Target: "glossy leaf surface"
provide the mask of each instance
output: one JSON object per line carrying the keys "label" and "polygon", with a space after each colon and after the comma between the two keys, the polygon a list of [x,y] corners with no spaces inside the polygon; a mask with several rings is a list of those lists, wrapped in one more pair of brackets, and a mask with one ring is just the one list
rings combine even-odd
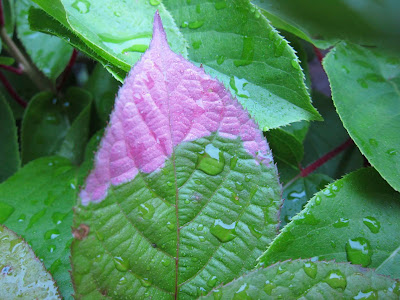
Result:
{"label": "glossy leaf surface", "polygon": [[332,89],[334,103],[346,129],[361,151],[393,188],[400,192],[400,67],[400,59],[394,56],[389,56],[377,50],[372,50],[356,45],[342,43],[334,48],[324,61],[324,67],[327,72]]}
{"label": "glossy leaf surface", "polygon": [[217,288],[207,297],[203,297],[200,299],[318,299],[398,299],[400,292],[400,283],[390,278],[383,276],[377,274],[371,270],[358,267],[347,263],[325,262],[305,260],[296,260],[294,261],[287,261],[278,263],[266,268],[253,271],[235,280],[227,285]]}
{"label": "glossy leaf surface", "polygon": [[[259,260],[267,265],[288,259],[316,257],[320,260],[330,260],[334,259],[339,262],[349,262],[366,267],[375,268],[379,266],[399,248],[400,232],[400,225],[398,218],[400,211],[400,195],[385,182],[374,169],[368,168],[354,172],[331,184],[310,200],[302,212],[294,217],[291,222],[284,229]],[[396,270],[398,279],[400,270]]]}
{"label": "glossy leaf surface", "polygon": [[15,299],[16,297],[26,299],[61,299],[53,278],[47,271],[40,260],[36,257],[32,250],[25,241],[12,231],[4,226],[0,225],[0,263],[1,275],[0,286],[0,295],[2,299]]}
{"label": "glossy leaf surface", "polygon": [[72,216],[72,208],[75,203],[77,195],[77,183],[74,168],[67,159],[58,157],[39,159],[29,163],[6,181],[0,185],[0,222],[23,237],[31,246],[35,253],[43,262],[56,281],[62,295],[66,299],[71,299],[73,291],[69,272],[70,268],[70,251]]}
{"label": "glossy leaf surface", "polygon": [[118,94],[115,107],[95,159],[95,166],[80,194],[81,204],[76,211],[74,241],[72,248],[73,274],[77,297],[100,297],[105,293],[118,297],[139,298],[148,296],[156,298],[197,297],[221,283],[229,281],[254,267],[257,258],[276,234],[280,201],[280,187],[270,151],[261,132],[240,105],[220,83],[169,49],[159,16],[155,16],[153,39],[149,49],[130,73]]}
{"label": "glossy leaf surface", "polygon": [[17,171],[20,166],[20,156],[18,146],[18,140],[16,123],[12,112],[8,104],[2,95],[0,95],[0,159],[0,182],[2,182],[12,175]]}

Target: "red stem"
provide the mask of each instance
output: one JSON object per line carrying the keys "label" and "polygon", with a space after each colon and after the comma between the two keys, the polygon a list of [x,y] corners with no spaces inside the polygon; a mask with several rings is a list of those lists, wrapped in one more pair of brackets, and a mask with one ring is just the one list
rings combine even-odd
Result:
{"label": "red stem", "polygon": [[57,86],[57,90],[60,91],[66,81],[71,71],[73,66],[75,63],[78,53],[79,52],[75,49],[74,49],[71,56],[67,66],[66,67],[61,77],[59,84]]}
{"label": "red stem", "polygon": [[4,21],[3,9],[2,0],[0,0],[0,28],[4,27],[5,22]]}
{"label": "red stem", "polygon": [[307,176],[321,166],[331,159],[333,158],[341,152],[348,148],[350,146],[354,144],[353,140],[350,138],[347,140],[342,144],[333,150],[327,153],[314,162],[309,165],[305,168],[301,170],[300,176],[302,177],[306,177]]}
{"label": "red stem", "polygon": [[322,59],[323,61],[324,55],[322,53],[317,47],[313,46],[314,52],[318,59],[321,64],[322,64]]}
{"label": "red stem", "polygon": [[19,75],[23,74],[23,70],[19,68],[16,68],[11,66],[5,65],[0,65],[0,68],[4,69]]}
{"label": "red stem", "polygon": [[0,72],[0,80],[3,84],[8,93],[10,94],[12,98],[24,108],[26,108],[27,104],[27,102],[22,99],[17,93],[8,81],[6,77]]}

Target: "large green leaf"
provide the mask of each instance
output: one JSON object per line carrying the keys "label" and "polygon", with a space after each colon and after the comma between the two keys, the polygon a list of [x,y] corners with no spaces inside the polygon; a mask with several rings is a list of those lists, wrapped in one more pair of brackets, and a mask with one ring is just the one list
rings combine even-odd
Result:
{"label": "large green leaf", "polygon": [[14,299],[18,298],[29,299],[61,299],[59,293],[51,275],[46,270],[41,262],[37,259],[29,246],[19,237],[15,233],[4,226],[0,225],[0,267],[1,271],[0,290],[0,295],[2,299]]}
{"label": "large green leaf", "polygon": [[19,152],[17,131],[16,124],[13,114],[9,106],[1,94],[0,95],[0,159],[0,182],[5,180],[16,172],[20,166],[20,156]]}
{"label": "large green leaf", "polygon": [[36,95],[30,102],[23,119],[22,126],[22,162],[26,163],[38,157],[58,154],[68,158],[75,164],[80,163],[82,159],[89,132],[89,126],[91,95],[83,89],[71,87],[62,99],[56,98],[51,92],[43,92]]}
{"label": "large green leaf", "polygon": [[[354,172],[331,184],[309,201],[304,210],[292,219],[291,223],[286,226],[259,260],[267,265],[288,259],[318,257],[319,260],[325,260],[348,261],[354,264],[375,268],[381,265],[385,260],[398,251],[400,236],[400,224],[399,220],[400,208],[400,194],[392,189],[379,175],[372,167]],[[395,277],[400,279],[400,269],[396,269]]]}
{"label": "large green leaf", "polygon": [[386,55],[377,50],[368,49],[363,47],[346,43],[340,43],[327,56],[324,61],[324,67],[327,72],[331,86],[334,103],[345,127],[362,152],[370,162],[389,183],[395,190],[400,191],[400,71],[400,59]]}
{"label": "large green leaf", "polygon": [[327,262],[304,260],[289,261],[281,262],[269,267],[253,271],[241,277],[226,285],[214,290],[209,296],[201,299],[246,299],[352,299],[397,299],[400,295],[400,283],[390,278],[383,276],[377,274],[371,270],[362,268],[345,263]]}
{"label": "large green leaf", "polygon": [[67,159],[58,157],[51,157],[36,160],[28,164],[5,182],[0,185],[0,222],[19,234],[31,245],[33,250],[53,276],[57,283],[61,293],[66,299],[70,299],[73,291],[69,272],[70,266],[70,251],[72,216],[72,208],[75,203],[77,191],[76,171]]}
{"label": "large green leaf", "polygon": [[399,2],[395,0],[387,0],[383,1],[367,0],[360,2],[348,0],[331,0],[319,1],[305,0],[300,3],[296,0],[282,0],[278,1],[268,0],[253,0],[253,3],[264,9],[272,16],[271,20],[274,25],[298,35],[302,38],[305,38],[320,47],[326,47],[338,40],[346,40],[365,45],[377,45],[386,48],[390,48],[398,50],[400,47],[400,20],[397,13],[400,8]]}
{"label": "large green leaf", "polygon": [[194,62],[202,63],[206,70],[225,83],[241,103],[264,130],[281,126],[300,120],[321,120],[320,116],[312,106],[303,81],[304,76],[293,50],[260,13],[256,8],[247,1],[239,0],[226,2],[222,1],[216,2],[192,1],[188,4],[186,0],[169,0],[164,2],[176,21],[189,44],[189,59]]}
{"label": "large green leaf", "polygon": [[55,80],[64,69],[67,64],[72,53],[72,48],[62,40],[56,37],[33,31],[29,28],[28,15],[29,8],[36,5],[30,0],[20,0],[16,2],[17,29],[18,37],[25,48],[31,59],[42,72],[47,76]]}

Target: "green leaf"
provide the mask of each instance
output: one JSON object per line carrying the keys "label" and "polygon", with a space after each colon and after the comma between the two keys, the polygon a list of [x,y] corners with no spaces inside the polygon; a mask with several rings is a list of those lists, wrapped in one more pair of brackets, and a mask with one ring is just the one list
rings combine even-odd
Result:
{"label": "green leaf", "polygon": [[[324,95],[314,90],[312,94],[313,103],[321,113],[324,119],[324,122],[312,122],[304,142],[304,153],[305,153],[302,165],[304,167],[312,163],[323,156],[327,153],[333,150],[345,142],[350,138],[338,116],[331,99]],[[351,146],[340,153],[317,169],[316,171],[327,175],[335,179],[342,177],[342,176],[363,166],[363,158],[361,154],[355,146]]]}
{"label": "green leaf", "polygon": [[61,99],[57,99],[51,92],[43,92],[36,95],[30,102],[26,110],[22,124],[22,160],[24,164],[38,157],[58,154],[68,158],[76,165],[82,161],[85,146],[88,138],[91,97],[91,95],[84,90],[72,87],[68,89],[66,95]]}
{"label": "green leaf", "polygon": [[[15,63],[15,59],[11,57],[4,56],[0,56],[0,64],[5,65],[11,66],[12,65]],[[0,42],[0,50],[1,48],[1,40]]]}
{"label": "green leaf", "polygon": [[293,50],[260,13],[256,8],[247,1],[240,0],[224,2],[218,2],[190,1],[189,5],[185,0],[169,0],[164,3],[181,29],[183,35],[191,46],[189,50],[189,59],[194,62],[202,63],[206,71],[215,76],[225,84],[249,112],[264,131],[301,120],[321,120],[319,114],[311,105],[309,96],[305,87],[303,74]]}
{"label": "green leaf", "polygon": [[5,0],[3,1],[2,1],[4,21],[5,27],[7,32],[11,37],[14,33],[15,21],[14,0]]}
{"label": "green leaf", "polygon": [[114,79],[105,68],[101,64],[97,64],[91,74],[87,83],[85,87],[88,91],[92,93],[94,99],[94,103],[97,114],[102,122],[103,127],[109,119],[114,103],[115,98],[118,91],[119,86],[119,82]]}
{"label": "green leaf", "polygon": [[304,153],[304,149],[302,143],[293,135],[282,129],[278,128],[269,131],[265,133],[275,159],[278,159],[283,162],[291,166],[296,169],[298,169],[299,164],[303,158]]}
{"label": "green leaf", "polygon": [[281,262],[269,267],[253,271],[237,279],[230,283],[215,290],[206,297],[200,299],[304,299],[398,299],[400,292],[400,283],[390,278],[383,276],[377,274],[371,270],[362,268],[345,263],[326,262],[303,260]]}
{"label": "green leaf", "polygon": [[52,277],[44,267],[42,263],[38,260],[30,247],[16,234],[4,226],[0,225],[0,260],[1,278],[0,283],[1,297],[4,299],[13,299],[17,298],[32,299],[61,299],[55,283]]}
{"label": "green leaf", "polygon": [[384,55],[381,51],[369,49],[356,45],[341,43],[334,48],[327,56],[324,61],[324,67],[327,72],[331,86],[335,105],[345,127],[362,152],[370,162],[389,183],[395,190],[400,191],[400,71],[400,58]]}
{"label": "green leaf", "polygon": [[[273,242],[260,259],[266,266],[275,262],[290,259],[315,257],[321,260],[335,260],[341,262],[349,261],[354,264],[375,268],[380,265],[398,249],[400,238],[400,224],[399,220],[400,208],[400,194],[392,189],[379,175],[372,167],[354,172],[331,184],[309,201],[304,210],[292,219],[291,223],[284,227],[281,233]],[[397,269],[395,278],[400,278],[400,269]]]}
{"label": "green leaf", "polygon": [[[179,206],[180,241],[179,246],[180,254],[178,276],[180,294],[184,297],[195,297],[221,283],[230,281],[244,272],[253,268],[258,257],[276,234],[277,214],[280,204],[280,190],[274,170],[261,165],[256,169],[250,162],[250,157],[241,145],[241,141],[212,136],[180,145],[175,150],[175,163],[169,159],[162,170],[152,174],[142,173],[129,183],[110,188],[107,198],[100,203],[79,207],[76,211],[76,239],[72,246],[73,273],[77,297],[101,297],[100,291],[94,283],[99,282],[110,293],[141,298],[146,292],[156,298],[173,296],[175,283],[175,259],[177,243],[177,222],[175,206],[171,205],[178,196]],[[220,161],[224,161],[223,170],[217,175],[209,175],[205,173],[206,167],[197,163],[199,158],[209,149],[210,143],[217,151],[222,148]],[[176,166],[179,189],[179,195],[175,195],[175,184],[174,165]],[[88,226],[89,234],[85,236],[86,228],[81,225]]]}
{"label": "green leaf", "polygon": [[96,55],[101,57],[116,67],[123,70],[128,71],[133,64],[139,59],[142,53],[146,50],[151,38],[153,16],[155,11],[158,10],[163,19],[168,38],[174,51],[186,56],[186,43],[171,17],[162,4],[154,6],[148,1],[137,1],[128,3],[121,1],[111,3],[105,0],[94,1],[90,2],[85,0],[57,0],[50,3],[45,0],[34,0],[38,5],[50,15],[61,23],[69,30],[81,39]]}
{"label": "green leaf", "polygon": [[[253,0],[253,2],[273,16],[271,20],[274,25],[296,34],[300,37],[312,42],[319,47],[325,48],[340,40],[346,40],[365,45],[373,45],[396,50],[400,50],[400,21],[397,14],[400,8],[400,4],[396,1],[377,2],[374,0],[367,0],[363,1],[362,5],[357,4],[350,0],[345,0],[341,1],[335,0],[320,1],[316,2],[311,0],[302,1],[301,5],[295,0],[271,1],[273,0]],[[274,22],[277,18],[278,23]]]}
{"label": "green leaf", "polygon": [[309,199],[311,199],[314,195],[325,187],[329,183],[334,180],[328,176],[324,174],[311,174],[306,177],[301,177],[293,182],[288,186],[284,188],[283,193],[283,197],[284,201],[281,209],[280,216],[281,222],[280,224],[281,228],[291,221],[292,218],[303,209]]}
{"label": "green leaf", "polygon": [[4,181],[10,176],[14,174],[19,168],[21,163],[20,158],[18,143],[18,138],[16,124],[13,114],[9,106],[1,94],[0,95],[0,160],[0,182]]}
{"label": "green leaf", "polygon": [[41,259],[56,281],[63,297],[70,300],[73,291],[69,272],[70,266],[70,251],[72,216],[72,208],[75,203],[77,192],[76,171],[67,159],[59,157],[38,159],[28,164],[5,182],[0,185],[0,220],[10,229],[22,235],[32,247],[37,256]]}
{"label": "green leaf", "polygon": [[33,31],[29,28],[28,17],[28,10],[35,4],[28,0],[21,0],[16,1],[17,29],[18,38],[22,43],[28,54],[31,59],[35,64],[45,75],[54,80],[61,74],[67,64],[72,53],[72,48],[62,40],[56,37]]}

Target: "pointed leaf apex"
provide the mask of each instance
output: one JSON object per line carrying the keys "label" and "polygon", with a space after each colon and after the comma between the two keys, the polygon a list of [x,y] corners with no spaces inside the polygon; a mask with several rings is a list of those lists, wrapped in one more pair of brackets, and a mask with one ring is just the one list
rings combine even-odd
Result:
{"label": "pointed leaf apex", "polygon": [[158,10],[157,10],[154,16],[153,27],[153,35],[151,43],[150,42],[150,47],[158,47],[163,48],[165,47],[169,49],[169,47],[165,31],[163,27],[162,21]]}

